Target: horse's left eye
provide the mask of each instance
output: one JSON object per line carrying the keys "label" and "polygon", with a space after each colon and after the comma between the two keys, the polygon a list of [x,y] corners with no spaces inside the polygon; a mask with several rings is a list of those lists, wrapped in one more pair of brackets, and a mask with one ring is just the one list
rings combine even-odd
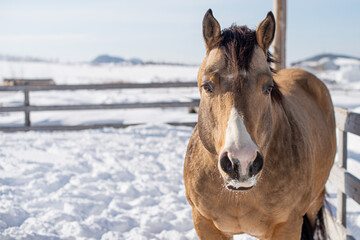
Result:
{"label": "horse's left eye", "polygon": [[265,87],[263,92],[264,92],[265,95],[269,95],[273,89],[274,86],[270,85],[269,85]]}

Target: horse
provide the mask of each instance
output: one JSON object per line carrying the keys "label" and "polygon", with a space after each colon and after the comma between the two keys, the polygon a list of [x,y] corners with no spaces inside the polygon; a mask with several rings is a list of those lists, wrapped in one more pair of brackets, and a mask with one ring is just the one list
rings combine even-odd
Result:
{"label": "horse", "polygon": [[324,226],[322,211],[325,197],[325,184],[334,161],[336,146],[334,109],[328,89],[319,79],[310,73],[299,69],[284,69],[276,71],[271,68],[273,58],[269,51],[275,32],[275,20],[271,11],[255,30],[234,25],[222,31],[210,8],[204,16],[202,27],[206,51],[206,56],[200,66],[197,78],[200,95],[200,102],[198,112],[198,122],[189,141],[184,166],[184,181],[187,199],[192,208],[193,221],[196,232],[200,239],[231,239],[233,235],[245,233],[260,239],[279,240],[310,239],[325,232],[317,229]]}

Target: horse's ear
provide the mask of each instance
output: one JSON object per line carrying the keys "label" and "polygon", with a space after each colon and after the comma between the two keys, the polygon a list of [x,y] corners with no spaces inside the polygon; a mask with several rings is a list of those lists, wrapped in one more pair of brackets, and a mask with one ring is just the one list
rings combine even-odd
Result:
{"label": "horse's ear", "polygon": [[259,46],[267,53],[268,49],[274,38],[275,32],[275,19],[273,14],[270,10],[267,15],[265,19],[260,23],[256,31],[256,39]]}
{"label": "horse's ear", "polygon": [[203,20],[203,37],[206,45],[207,51],[211,50],[215,45],[218,41],[219,38],[221,34],[221,29],[219,24],[217,20],[213,17],[212,11],[210,8],[206,13]]}

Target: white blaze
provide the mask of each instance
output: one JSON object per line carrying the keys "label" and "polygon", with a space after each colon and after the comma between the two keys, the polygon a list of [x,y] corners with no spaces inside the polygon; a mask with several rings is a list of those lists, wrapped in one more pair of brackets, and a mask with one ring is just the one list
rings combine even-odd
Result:
{"label": "white blaze", "polygon": [[233,108],[230,113],[228,124],[226,132],[225,144],[222,153],[227,152],[229,158],[238,160],[241,167],[241,174],[245,175],[249,163],[253,161],[256,157],[257,151],[260,151],[256,145],[251,138],[244,124],[243,120],[240,116],[235,108]]}

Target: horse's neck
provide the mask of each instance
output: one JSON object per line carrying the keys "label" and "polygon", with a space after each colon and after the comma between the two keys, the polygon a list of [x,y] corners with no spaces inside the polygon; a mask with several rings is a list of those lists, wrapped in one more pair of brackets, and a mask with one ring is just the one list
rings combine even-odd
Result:
{"label": "horse's neck", "polygon": [[294,118],[292,112],[287,107],[286,103],[275,103],[273,107],[272,116],[272,133],[273,137],[281,139],[288,140],[287,138],[289,138],[293,130],[292,127],[293,129],[294,122],[293,124]]}
{"label": "horse's neck", "polygon": [[277,159],[285,162],[287,158],[289,162],[290,161],[299,161],[301,152],[305,150],[306,146],[304,136],[299,123],[291,109],[286,101],[281,103],[275,103],[272,110],[272,119],[271,134],[268,146],[270,155],[277,156],[275,160]]}

